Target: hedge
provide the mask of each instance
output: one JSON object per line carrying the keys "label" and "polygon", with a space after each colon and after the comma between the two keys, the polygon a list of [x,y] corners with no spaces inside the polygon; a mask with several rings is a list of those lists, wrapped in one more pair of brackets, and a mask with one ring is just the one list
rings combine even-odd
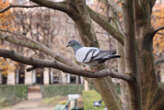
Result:
{"label": "hedge", "polygon": [[0,85],[0,106],[7,106],[15,104],[22,100],[26,99],[27,97],[27,86],[23,85],[12,85],[14,86],[10,85]]}
{"label": "hedge", "polygon": [[84,88],[83,85],[72,84],[64,85],[58,84],[54,84],[56,85],[45,85],[41,86],[41,92],[43,97],[47,97],[58,96],[67,96],[69,94],[82,94],[83,88]]}

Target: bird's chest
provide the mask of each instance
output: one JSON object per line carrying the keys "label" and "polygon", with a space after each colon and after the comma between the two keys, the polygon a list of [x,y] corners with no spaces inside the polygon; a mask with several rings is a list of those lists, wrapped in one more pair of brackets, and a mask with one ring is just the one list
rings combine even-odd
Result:
{"label": "bird's chest", "polygon": [[75,55],[77,61],[83,63],[89,63],[94,55],[95,51],[94,53],[95,49],[86,48],[82,48],[78,50],[77,51]]}

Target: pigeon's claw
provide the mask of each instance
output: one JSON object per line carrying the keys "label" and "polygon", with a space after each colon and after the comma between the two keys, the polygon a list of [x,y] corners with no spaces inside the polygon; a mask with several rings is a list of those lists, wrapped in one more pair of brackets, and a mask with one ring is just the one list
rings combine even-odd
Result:
{"label": "pigeon's claw", "polygon": [[84,69],[84,71],[91,72],[96,72],[96,69],[91,69],[87,66],[85,66]]}

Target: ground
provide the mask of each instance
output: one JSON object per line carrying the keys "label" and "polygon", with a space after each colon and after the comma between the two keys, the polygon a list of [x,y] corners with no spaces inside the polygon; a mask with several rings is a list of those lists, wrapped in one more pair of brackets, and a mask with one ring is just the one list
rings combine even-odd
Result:
{"label": "ground", "polygon": [[53,110],[54,108],[54,106],[46,105],[47,104],[42,104],[41,100],[42,101],[41,99],[34,99],[32,100],[26,100],[19,103],[13,106],[1,109],[2,110]]}

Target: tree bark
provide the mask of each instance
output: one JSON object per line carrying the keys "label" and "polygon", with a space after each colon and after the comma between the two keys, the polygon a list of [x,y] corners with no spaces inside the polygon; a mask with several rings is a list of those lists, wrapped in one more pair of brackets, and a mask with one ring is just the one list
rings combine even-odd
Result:
{"label": "tree bark", "polygon": [[[124,110],[127,110],[132,107],[129,107],[130,103],[129,105],[130,101],[130,100],[128,96],[130,94],[128,90],[129,88],[128,89],[128,84],[126,82],[122,81],[120,81],[120,94],[121,92],[120,96],[122,104],[122,106]],[[125,73],[125,65],[124,56],[125,58],[124,54],[124,50],[121,44],[117,43],[118,53],[121,57],[119,61],[118,67],[118,71],[121,72]]]}
{"label": "tree bark", "polygon": [[[131,0],[125,0],[123,4],[123,10],[124,14],[123,19],[125,31],[126,38],[125,41],[124,51],[125,55],[125,73],[130,74],[134,77],[136,77],[137,73],[137,69],[136,54],[136,44],[135,40],[136,42],[135,35],[135,24],[134,20],[135,22],[134,16],[135,2]],[[129,88],[130,96],[129,95],[131,102],[130,109],[134,110],[138,110],[140,109],[139,106],[139,98],[138,100],[139,96],[138,93],[137,83],[132,83],[134,84],[129,84]]]}

